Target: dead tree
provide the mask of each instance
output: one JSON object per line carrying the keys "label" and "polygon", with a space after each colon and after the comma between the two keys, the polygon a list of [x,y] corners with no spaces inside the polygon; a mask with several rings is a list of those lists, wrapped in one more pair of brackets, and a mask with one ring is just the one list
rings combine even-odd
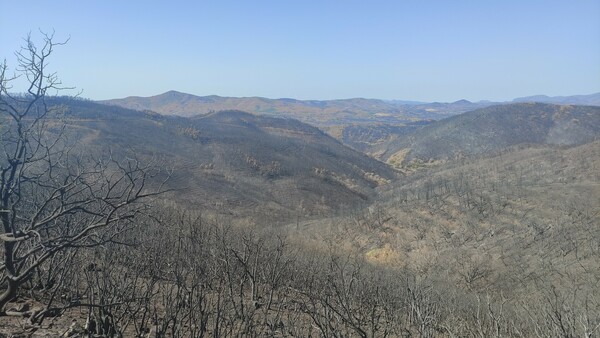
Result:
{"label": "dead tree", "polygon": [[[41,48],[37,47],[29,36],[25,40],[26,44],[16,54],[18,63],[14,75],[10,75],[6,60],[0,67],[0,223],[2,229],[0,236],[3,258],[0,267],[0,286],[5,288],[0,295],[0,312],[5,313],[7,303],[16,297],[21,286],[58,253],[69,249],[92,247],[113,241],[118,235],[131,227],[133,218],[147,207],[146,199],[161,192],[162,184],[158,183],[148,187],[151,178],[161,173],[155,165],[143,165],[135,159],[116,160],[109,155],[101,159],[94,159],[76,154],[76,147],[67,147],[65,140],[66,125],[55,117],[58,109],[47,102],[47,95],[63,88],[55,73],[47,72],[48,59],[56,46],[64,44],[53,41],[53,34],[42,34],[43,42]],[[26,94],[12,94],[13,84],[24,80],[27,84]]]}

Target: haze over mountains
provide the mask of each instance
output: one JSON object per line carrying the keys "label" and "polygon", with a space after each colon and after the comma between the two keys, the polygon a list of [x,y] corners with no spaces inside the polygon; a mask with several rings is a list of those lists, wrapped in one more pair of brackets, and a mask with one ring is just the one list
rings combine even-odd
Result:
{"label": "haze over mountains", "polygon": [[[317,100],[273,99],[258,97],[222,97],[214,95],[208,96],[198,96],[174,91],[170,91],[159,95],[148,97],[141,97],[133,96],[125,98],[100,101],[102,103],[121,106],[126,108],[140,110],[150,110],[167,115],[192,116],[222,110],[239,110],[257,114],[263,114],[290,117],[321,127],[325,127],[351,123],[355,124],[374,123],[399,124],[411,121],[425,119],[439,119],[479,108],[501,103],[488,101],[472,102],[464,99],[449,103],[434,102],[430,103],[411,101],[390,101],[359,98],[321,101]],[[542,102],[568,104],[595,105],[600,105],[600,93],[595,94],[560,97],[553,98],[542,96],[537,96],[514,99],[515,102]]]}
{"label": "haze over mountains", "polygon": [[517,98],[514,99],[513,102],[531,102],[550,103],[559,104],[582,105],[587,105],[600,106],[600,93],[594,93],[596,94],[584,95],[562,96],[557,96],[551,97],[544,95],[540,95]]}
{"label": "haze over mountains", "polygon": [[316,126],[323,127],[352,123],[368,123],[377,122],[391,124],[395,124],[424,119],[439,119],[447,116],[485,106],[492,103],[472,103],[464,100],[453,103],[433,103],[417,104],[394,101],[358,98],[322,101],[314,100],[278,99],[270,99],[259,97],[238,98],[234,97],[206,96],[197,96],[174,91],[170,91],[162,94],[150,97],[131,97],[119,99],[100,101],[102,103],[121,106],[131,109],[144,110],[150,110],[167,115],[192,116],[222,110],[239,110],[257,114],[263,114],[284,117],[291,117]]}

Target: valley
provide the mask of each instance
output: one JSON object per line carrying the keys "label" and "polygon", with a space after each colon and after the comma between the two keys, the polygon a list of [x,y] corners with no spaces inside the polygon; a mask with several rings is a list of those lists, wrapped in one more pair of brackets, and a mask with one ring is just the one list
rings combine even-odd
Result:
{"label": "valley", "polygon": [[[68,309],[76,303],[62,301],[64,315],[47,321],[60,323],[63,317],[89,322],[110,314],[113,318],[108,327],[127,335],[174,330],[185,336],[206,332],[227,336],[303,336],[317,333],[321,336],[354,335],[375,337],[408,333],[423,337],[445,336],[509,336],[554,335],[563,332],[577,336],[592,332],[590,327],[600,324],[599,266],[600,176],[600,107],[527,103],[511,103],[480,108],[439,120],[422,119],[391,125],[374,122],[359,124],[345,120],[335,139],[327,126],[319,128],[289,117],[229,110],[186,116],[132,109],[65,97],[48,97],[48,137],[63,137],[70,153],[95,158],[109,157],[119,163],[151,163],[163,169],[148,184],[145,190],[158,187],[164,191],[149,201],[119,238],[131,245],[127,248],[111,242],[110,249],[81,250],[79,257],[98,266],[90,271],[88,263],[52,272],[39,282],[46,290],[54,272],[73,277],[60,283],[62,290],[92,289],[106,297],[123,299],[119,292],[130,294],[125,307],[106,305],[82,318]],[[128,310],[129,306],[154,316],[154,324]],[[202,330],[190,324],[177,325],[172,320],[203,322]],[[131,280],[126,271],[136,271],[137,277]],[[182,299],[190,299],[189,305],[181,306]],[[154,299],[149,304],[135,299]],[[45,319],[34,313],[30,318]]]}

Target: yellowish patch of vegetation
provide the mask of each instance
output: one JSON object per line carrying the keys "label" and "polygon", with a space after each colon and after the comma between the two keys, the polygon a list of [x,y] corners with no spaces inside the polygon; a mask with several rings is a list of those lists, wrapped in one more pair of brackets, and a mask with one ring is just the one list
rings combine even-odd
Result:
{"label": "yellowish patch of vegetation", "polygon": [[383,247],[375,248],[371,250],[366,253],[366,258],[370,261],[374,263],[383,264],[396,264],[400,262],[401,255],[388,244],[386,243]]}
{"label": "yellowish patch of vegetation", "polygon": [[410,151],[412,149],[408,148],[404,148],[393,154],[386,162],[393,167],[397,169],[401,169],[403,165],[404,160]]}
{"label": "yellowish patch of vegetation", "polygon": [[338,140],[340,140],[342,139],[342,135],[344,128],[343,126],[335,126],[328,128],[324,128],[325,132],[334,138]]}
{"label": "yellowish patch of vegetation", "polygon": [[390,184],[390,180],[384,178],[374,173],[370,172],[364,172],[363,175],[364,178],[372,182],[379,186],[388,184],[389,182]]}

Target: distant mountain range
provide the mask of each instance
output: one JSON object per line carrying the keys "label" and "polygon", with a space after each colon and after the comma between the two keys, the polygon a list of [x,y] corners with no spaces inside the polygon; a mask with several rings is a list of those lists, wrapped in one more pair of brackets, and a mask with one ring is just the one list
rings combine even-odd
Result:
{"label": "distant mountain range", "polygon": [[557,96],[551,97],[544,95],[540,95],[517,98],[512,101],[514,102],[532,102],[549,103],[560,104],[579,105],[583,105],[600,106],[600,93],[594,93],[596,94],[585,95],[563,96]]}
{"label": "distant mountain range", "polygon": [[337,125],[375,123],[400,124],[425,119],[439,119],[489,105],[493,103],[474,103],[464,100],[451,103],[424,103],[412,101],[389,101],[359,98],[321,101],[315,100],[300,100],[284,98],[280,99],[271,99],[259,97],[244,97],[246,98],[211,96],[198,96],[174,91],[170,91],[159,95],[148,97],[139,97],[135,96],[119,99],[100,101],[105,104],[114,105],[137,110],[149,110],[166,115],[175,115],[188,117],[223,110],[238,110],[252,113],[284,117],[290,117],[320,127],[328,127]]}
{"label": "distant mountain range", "polygon": [[[242,97],[200,96],[174,91],[170,91],[159,95],[148,97],[133,96],[125,98],[100,101],[98,102],[138,110],[148,110],[167,115],[174,115],[187,117],[207,114],[213,112],[225,110],[238,110],[256,114],[261,114],[282,117],[291,117],[326,130],[336,126],[374,124],[401,125],[421,120],[437,120],[476,109],[494,105],[508,103],[487,101],[471,102],[465,99],[449,103],[435,102],[428,103],[415,101],[385,100],[360,98],[331,100],[299,100],[287,98],[271,99],[260,97]],[[515,99],[514,102],[540,102],[566,104],[591,105],[600,105],[600,93],[595,94],[560,97],[534,96]]]}
{"label": "distant mountain range", "polygon": [[[412,101],[388,101],[362,98],[324,101],[285,99],[270,99],[258,97],[241,98],[212,96],[198,96],[172,91],[152,97],[133,97],[103,101],[101,103],[145,111],[150,111],[170,116],[206,116],[215,112],[234,109],[267,116],[291,118],[318,127],[344,144],[403,170],[414,161],[435,162],[463,156],[477,155],[523,143],[571,145],[589,141],[598,137],[600,121],[600,109],[591,106],[600,106],[600,93],[595,94],[558,97],[533,96],[514,99],[513,102],[501,102],[460,100],[449,103],[436,102],[428,103]],[[571,107],[565,105],[579,105]]]}

